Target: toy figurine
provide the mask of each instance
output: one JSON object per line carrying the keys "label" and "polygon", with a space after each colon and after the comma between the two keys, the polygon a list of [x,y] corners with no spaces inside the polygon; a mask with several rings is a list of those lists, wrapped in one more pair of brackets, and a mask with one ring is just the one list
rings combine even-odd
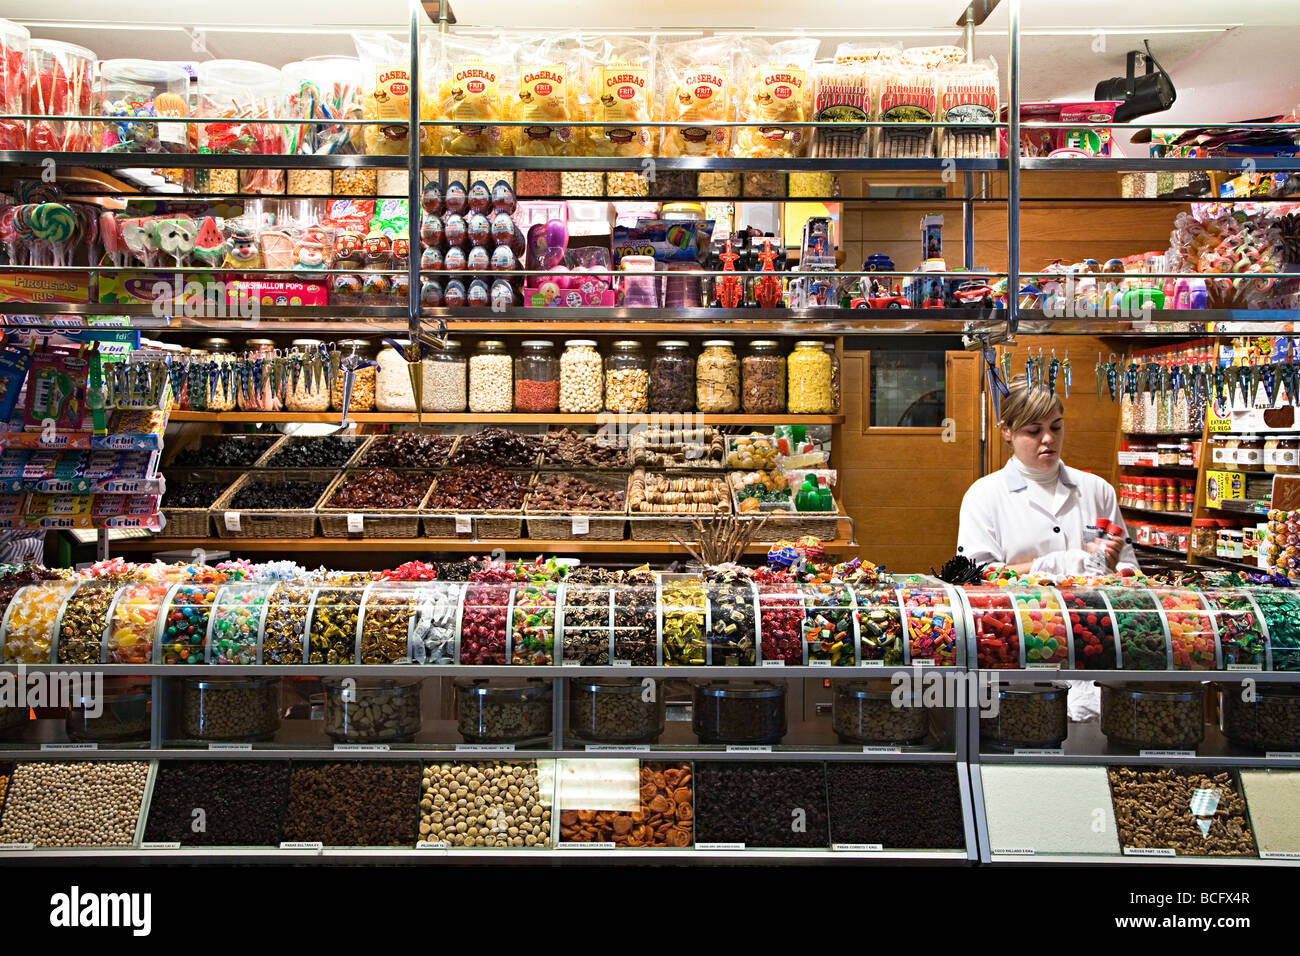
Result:
{"label": "toy figurine", "polygon": [[[719,304],[725,308],[737,308],[743,296],[743,288],[739,277],[725,276],[719,280],[717,295]],[[725,243],[725,250],[718,255],[723,264],[723,272],[734,272],[736,262],[741,256],[733,250],[732,243],[729,238]]]}
{"label": "toy figurine", "polygon": [[262,257],[256,233],[247,227],[237,226],[231,228],[226,244],[226,252],[222,268],[249,269],[258,269],[262,267]]}
{"label": "toy figurine", "polygon": [[[755,284],[755,297],[760,306],[766,308],[774,308],[782,301],[782,291],[780,279],[773,274],[761,276]],[[777,251],[771,248],[771,239],[765,238],[763,242],[763,249],[757,254],[762,263],[761,272],[766,273],[774,273],[774,262],[778,255]]]}

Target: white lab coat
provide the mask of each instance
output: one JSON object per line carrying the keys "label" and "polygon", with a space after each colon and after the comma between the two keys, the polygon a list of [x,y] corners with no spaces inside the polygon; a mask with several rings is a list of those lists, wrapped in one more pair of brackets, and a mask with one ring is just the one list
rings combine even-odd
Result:
{"label": "white lab coat", "polygon": [[[1050,511],[1030,497],[1027,483],[1013,458],[998,472],[979,478],[967,491],[961,504],[957,552],[976,562],[1015,564],[1033,561],[1032,570],[1056,575],[1083,573],[1088,555],[1083,546],[1098,536],[1088,528],[1104,518],[1125,528],[1113,487],[1100,477],[1061,464],[1056,491]],[[1140,569],[1130,539],[1126,536],[1116,567]]]}

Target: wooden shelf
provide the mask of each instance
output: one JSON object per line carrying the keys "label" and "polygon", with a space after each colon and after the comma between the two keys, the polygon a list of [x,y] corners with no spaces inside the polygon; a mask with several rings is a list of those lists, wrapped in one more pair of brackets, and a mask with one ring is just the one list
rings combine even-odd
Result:
{"label": "wooden shelf", "polygon": [[[690,557],[679,543],[668,541],[599,541],[524,539],[487,539],[481,540],[413,538],[402,539],[382,538],[168,538],[153,537],[114,543],[114,551],[147,552],[200,549],[239,552],[387,552],[401,554],[445,552],[487,553],[499,548],[510,554],[533,555],[540,553],[670,555]],[[855,553],[860,549],[857,543],[841,539],[822,542],[826,552],[838,554]],[[767,554],[771,544],[752,544],[746,553],[754,555]]]}
{"label": "wooden shelf", "polygon": [[[348,420],[363,424],[452,423],[479,424],[560,424],[597,425],[616,422],[622,417],[620,413],[499,413],[493,414],[447,413],[359,412],[348,414]],[[843,424],[844,414],[820,415],[778,414],[772,415],[686,413],[682,415],[664,415],[632,413],[626,416],[628,422],[639,423],[644,416],[647,424],[653,424],[657,419],[680,422],[684,418],[697,423],[719,425],[824,425]],[[172,422],[249,423],[317,422],[338,423],[341,419],[341,412],[277,412],[237,411],[219,412],[176,410],[169,415]]]}
{"label": "wooden shelf", "polygon": [[1163,511],[1134,506],[1120,504],[1121,510],[1138,512],[1154,516],[1178,518],[1188,520],[1193,517],[1193,512],[1175,511]]}

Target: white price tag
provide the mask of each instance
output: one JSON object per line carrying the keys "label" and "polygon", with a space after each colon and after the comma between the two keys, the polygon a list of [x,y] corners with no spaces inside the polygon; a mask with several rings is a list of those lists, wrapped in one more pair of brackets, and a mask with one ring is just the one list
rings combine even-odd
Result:
{"label": "white price tag", "polygon": [[346,516],[347,524],[347,530],[349,534],[358,534],[363,533],[364,523],[364,515],[352,513]]}
{"label": "white price tag", "polygon": [[992,851],[997,855],[1022,856],[1034,856],[1036,852],[1034,848],[999,848]]}
{"label": "white price tag", "polygon": [[323,852],[323,843],[314,841],[282,841],[279,845],[280,850],[313,850],[318,853]]}
{"label": "white price tag", "polygon": [[625,667],[630,668],[633,662],[629,659],[616,659],[612,662],[612,666],[617,667]]}
{"label": "white price tag", "polygon": [[1143,848],[1125,847],[1123,850],[1123,855],[1130,856],[1171,857],[1176,857],[1176,851],[1171,848]]}
{"label": "white price tag", "polygon": [[571,526],[571,533],[575,535],[585,535],[589,533],[589,518],[586,516],[573,516]]}
{"label": "white price tag", "polygon": [[515,744],[469,744],[461,743],[456,745],[455,749],[459,752],[482,752],[515,751]]}
{"label": "white price tag", "polygon": [[173,850],[180,849],[181,845],[178,841],[146,842],[141,843],[141,849],[150,850],[148,849],[159,850]]}
{"label": "white price tag", "polygon": [[1267,751],[1265,755],[1267,759],[1292,760],[1300,760],[1300,751]]}
{"label": "white price tag", "polygon": [[251,751],[253,748],[251,743],[209,743],[208,747],[209,751]]}
{"label": "white price tag", "polygon": [[648,753],[651,749],[649,745],[590,745],[585,745],[585,752],[626,753]]}
{"label": "white price tag", "polygon": [[1048,670],[1057,671],[1061,670],[1059,662],[1052,663],[1046,662],[1028,662],[1025,668],[1027,670]]}
{"label": "white price tag", "polygon": [[865,745],[861,748],[863,753],[870,753],[893,754],[901,753],[901,748],[894,746],[869,746]]}
{"label": "white price tag", "polygon": [[0,844],[0,852],[23,851],[27,851],[34,850],[35,846],[31,843],[12,843],[8,844]]}
{"label": "white price tag", "polygon": [[442,850],[444,851],[448,849],[448,843],[440,841],[436,842],[424,841],[418,841],[416,845],[416,850]]}
{"label": "white price tag", "polygon": [[826,667],[828,668],[832,666],[832,662],[829,660],[823,660],[816,659],[808,661],[808,666],[813,667]]}
{"label": "white price tag", "polygon": [[1014,748],[1014,755],[1019,756],[1035,756],[1040,755],[1059,756],[1064,754],[1063,748]]}
{"label": "white price tag", "polygon": [[878,660],[861,660],[858,666],[870,668],[881,668],[885,667],[885,662],[882,658]]}
{"label": "white price tag", "polygon": [[744,850],[746,847],[745,843],[707,842],[696,843],[695,848],[702,851],[715,850]]}
{"label": "white price tag", "polygon": [[727,745],[726,752],[731,753],[771,753],[773,748],[769,745]]}
{"label": "white price tag", "polygon": [[765,668],[777,668],[785,666],[785,660],[763,660],[760,665]]}
{"label": "white price tag", "polygon": [[1140,751],[1140,757],[1154,757],[1158,758],[1167,757],[1196,757],[1196,750],[1146,750],[1144,749]]}
{"label": "white price tag", "polygon": [[472,532],[472,518],[468,516],[455,516],[455,529],[457,534],[468,533]]}
{"label": "white price tag", "polygon": [[855,843],[836,843],[832,845],[832,850],[836,852],[883,852],[883,844]]}
{"label": "white price tag", "polygon": [[389,744],[345,744],[335,743],[333,749],[337,752],[342,751],[365,752],[386,752],[390,750]]}
{"label": "white price tag", "polygon": [[914,659],[909,663],[914,667],[931,667],[936,665],[933,659],[928,659],[924,658],[922,659]]}
{"label": "white price tag", "polygon": [[1300,860],[1300,852],[1290,851],[1261,851],[1259,855],[1261,859],[1286,860]]}
{"label": "white price tag", "polygon": [[42,743],[40,751],[94,751],[98,749],[98,743]]}
{"label": "white price tag", "polygon": [[617,846],[612,842],[562,842],[556,845],[558,849],[580,850],[584,849],[613,850]]}
{"label": "white price tag", "polygon": [[584,666],[580,660],[571,660],[565,659],[562,663],[562,667],[579,667]]}
{"label": "white price tag", "polygon": [[1237,672],[1261,672],[1264,668],[1259,664],[1229,664],[1226,670]]}
{"label": "white price tag", "polygon": [[233,532],[241,532],[241,522],[240,513],[235,511],[227,511],[224,515],[224,522],[227,530]]}

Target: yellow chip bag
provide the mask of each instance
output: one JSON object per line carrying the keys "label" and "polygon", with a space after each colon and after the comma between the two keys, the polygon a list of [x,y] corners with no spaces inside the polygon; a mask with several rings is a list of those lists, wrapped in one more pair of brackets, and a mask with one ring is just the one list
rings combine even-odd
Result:
{"label": "yellow chip bag", "polygon": [[[731,122],[735,116],[735,40],[728,36],[714,36],[667,45],[660,52],[661,86],[665,92],[663,121],[675,122]],[[661,154],[666,157],[691,156],[727,156],[731,143],[731,128],[664,127]]]}
{"label": "yellow chip bag", "polygon": [[807,151],[810,130],[805,127],[786,127],[778,124],[810,121],[812,113],[812,65],[820,42],[814,38],[797,38],[772,44],[759,40],[750,40],[743,55],[742,80],[738,103],[739,121],[755,124],[737,130],[734,156],[746,158],[779,158],[801,156]]}

